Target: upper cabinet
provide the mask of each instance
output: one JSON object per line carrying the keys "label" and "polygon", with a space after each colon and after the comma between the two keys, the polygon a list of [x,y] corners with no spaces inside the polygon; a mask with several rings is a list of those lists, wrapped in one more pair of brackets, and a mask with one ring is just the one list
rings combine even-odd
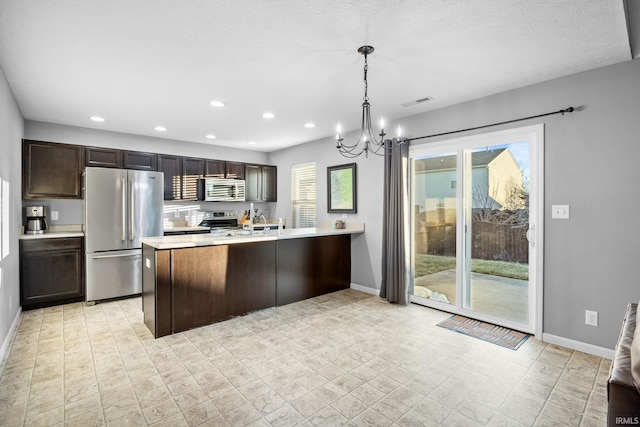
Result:
{"label": "upper cabinet", "polygon": [[239,162],[227,161],[225,167],[225,177],[232,179],[245,179],[245,170],[244,163]]}
{"label": "upper cabinet", "polygon": [[217,160],[205,159],[205,172],[204,176],[209,177],[217,178],[240,179],[245,179],[245,167],[244,163],[231,161]]}
{"label": "upper cabinet", "polygon": [[154,153],[141,152],[131,151],[123,151],[123,167],[126,169],[142,170],[151,171],[158,171],[158,155]]}
{"label": "upper cabinet", "polygon": [[268,165],[248,164],[240,162],[198,158],[97,147],[64,144],[29,140],[24,139],[23,144],[23,199],[82,199],[82,174],[85,167],[120,168],[164,172],[164,200],[198,200],[199,194],[200,178],[208,177],[246,180],[246,201],[277,202],[277,167]]}
{"label": "upper cabinet", "polygon": [[23,140],[22,166],[22,195],[23,199],[82,199],[83,146],[27,140]]}
{"label": "upper cabinet", "polygon": [[85,166],[94,167],[122,168],[123,164],[123,158],[122,151],[117,149],[102,148],[96,147],[85,147]]}
{"label": "upper cabinet", "polygon": [[277,166],[250,164],[245,164],[245,187],[246,201],[252,201],[273,202],[277,201]]}
{"label": "upper cabinet", "polygon": [[217,160],[205,159],[205,176],[215,178],[226,178],[226,162],[223,160]]}
{"label": "upper cabinet", "polygon": [[182,157],[178,156],[158,154],[158,171],[164,173],[164,200],[180,200],[182,196],[181,187],[182,189]]}
{"label": "upper cabinet", "polygon": [[200,158],[190,158],[184,157],[183,160],[182,172],[183,170],[182,181],[182,194],[181,196],[182,200],[198,200],[198,180],[203,177],[205,170],[205,160]]}
{"label": "upper cabinet", "polygon": [[262,201],[269,202],[277,202],[277,167],[269,165],[262,165]]}

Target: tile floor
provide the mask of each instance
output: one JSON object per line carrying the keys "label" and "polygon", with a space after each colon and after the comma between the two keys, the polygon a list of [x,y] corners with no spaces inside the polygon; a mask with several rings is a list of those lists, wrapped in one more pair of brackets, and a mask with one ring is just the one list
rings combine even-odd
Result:
{"label": "tile floor", "polygon": [[0,370],[0,426],[68,425],[73,426],[201,425],[214,426],[335,426],[344,425],[367,426],[531,426],[606,426],[605,386],[610,361],[530,339],[519,350],[513,351],[434,326],[449,314],[415,305],[405,307],[389,304],[375,297],[351,289],[289,305],[261,311],[198,329],[155,340],[142,322],[140,297],[90,306],[80,303],[24,312],[14,340]]}

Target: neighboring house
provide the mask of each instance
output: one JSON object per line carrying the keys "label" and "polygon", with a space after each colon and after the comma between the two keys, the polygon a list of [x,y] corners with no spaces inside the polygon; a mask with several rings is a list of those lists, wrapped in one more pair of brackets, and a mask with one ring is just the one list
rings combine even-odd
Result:
{"label": "neighboring house", "polygon": [[[501,148],[492,150],[472,152],[472,209],[515,209],[523,207],[525,203],[522,199],[513,197],[514,193],[523,188],[523,173],[517,162],[508,148]],[[415,188],[414,193],[416,214],[425,214],[426,225],[445,224],[455,224],[457,178],[456,169],[456,155],[448,155],[415,160]]]}

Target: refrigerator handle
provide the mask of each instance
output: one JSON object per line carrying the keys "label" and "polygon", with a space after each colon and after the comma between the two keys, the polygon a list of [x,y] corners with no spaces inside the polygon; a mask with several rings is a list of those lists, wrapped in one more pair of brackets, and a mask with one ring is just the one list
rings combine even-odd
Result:
{"label": "refrigerator handle", "polygon": [[126,183],[126,178],[121,178],[121,186],[122,208],[122,220],[121,235],[121,239],[123,242],[126,241],[127,220],[126,211],[126,192],[127,188]]}
{"label": "refrigerator handle", "polygon": [[135,226],[134,228],[135,221],[134,217],[135,205],[135,182],[134,178],[130,178],[130,192],[129,221],[129,225],[130,241],[133,241],[135,237]]}

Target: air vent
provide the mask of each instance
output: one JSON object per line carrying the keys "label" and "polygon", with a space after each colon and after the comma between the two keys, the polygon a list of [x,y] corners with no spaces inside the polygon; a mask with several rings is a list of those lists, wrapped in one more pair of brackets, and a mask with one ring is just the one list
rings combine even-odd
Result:
{"label": "air vent", "polygon": [[402,104],[403,107],[408,107],[412,106],[425,102],[435,99],[431,97],[425,97],[423,98],[412,101],[407,102]]}

